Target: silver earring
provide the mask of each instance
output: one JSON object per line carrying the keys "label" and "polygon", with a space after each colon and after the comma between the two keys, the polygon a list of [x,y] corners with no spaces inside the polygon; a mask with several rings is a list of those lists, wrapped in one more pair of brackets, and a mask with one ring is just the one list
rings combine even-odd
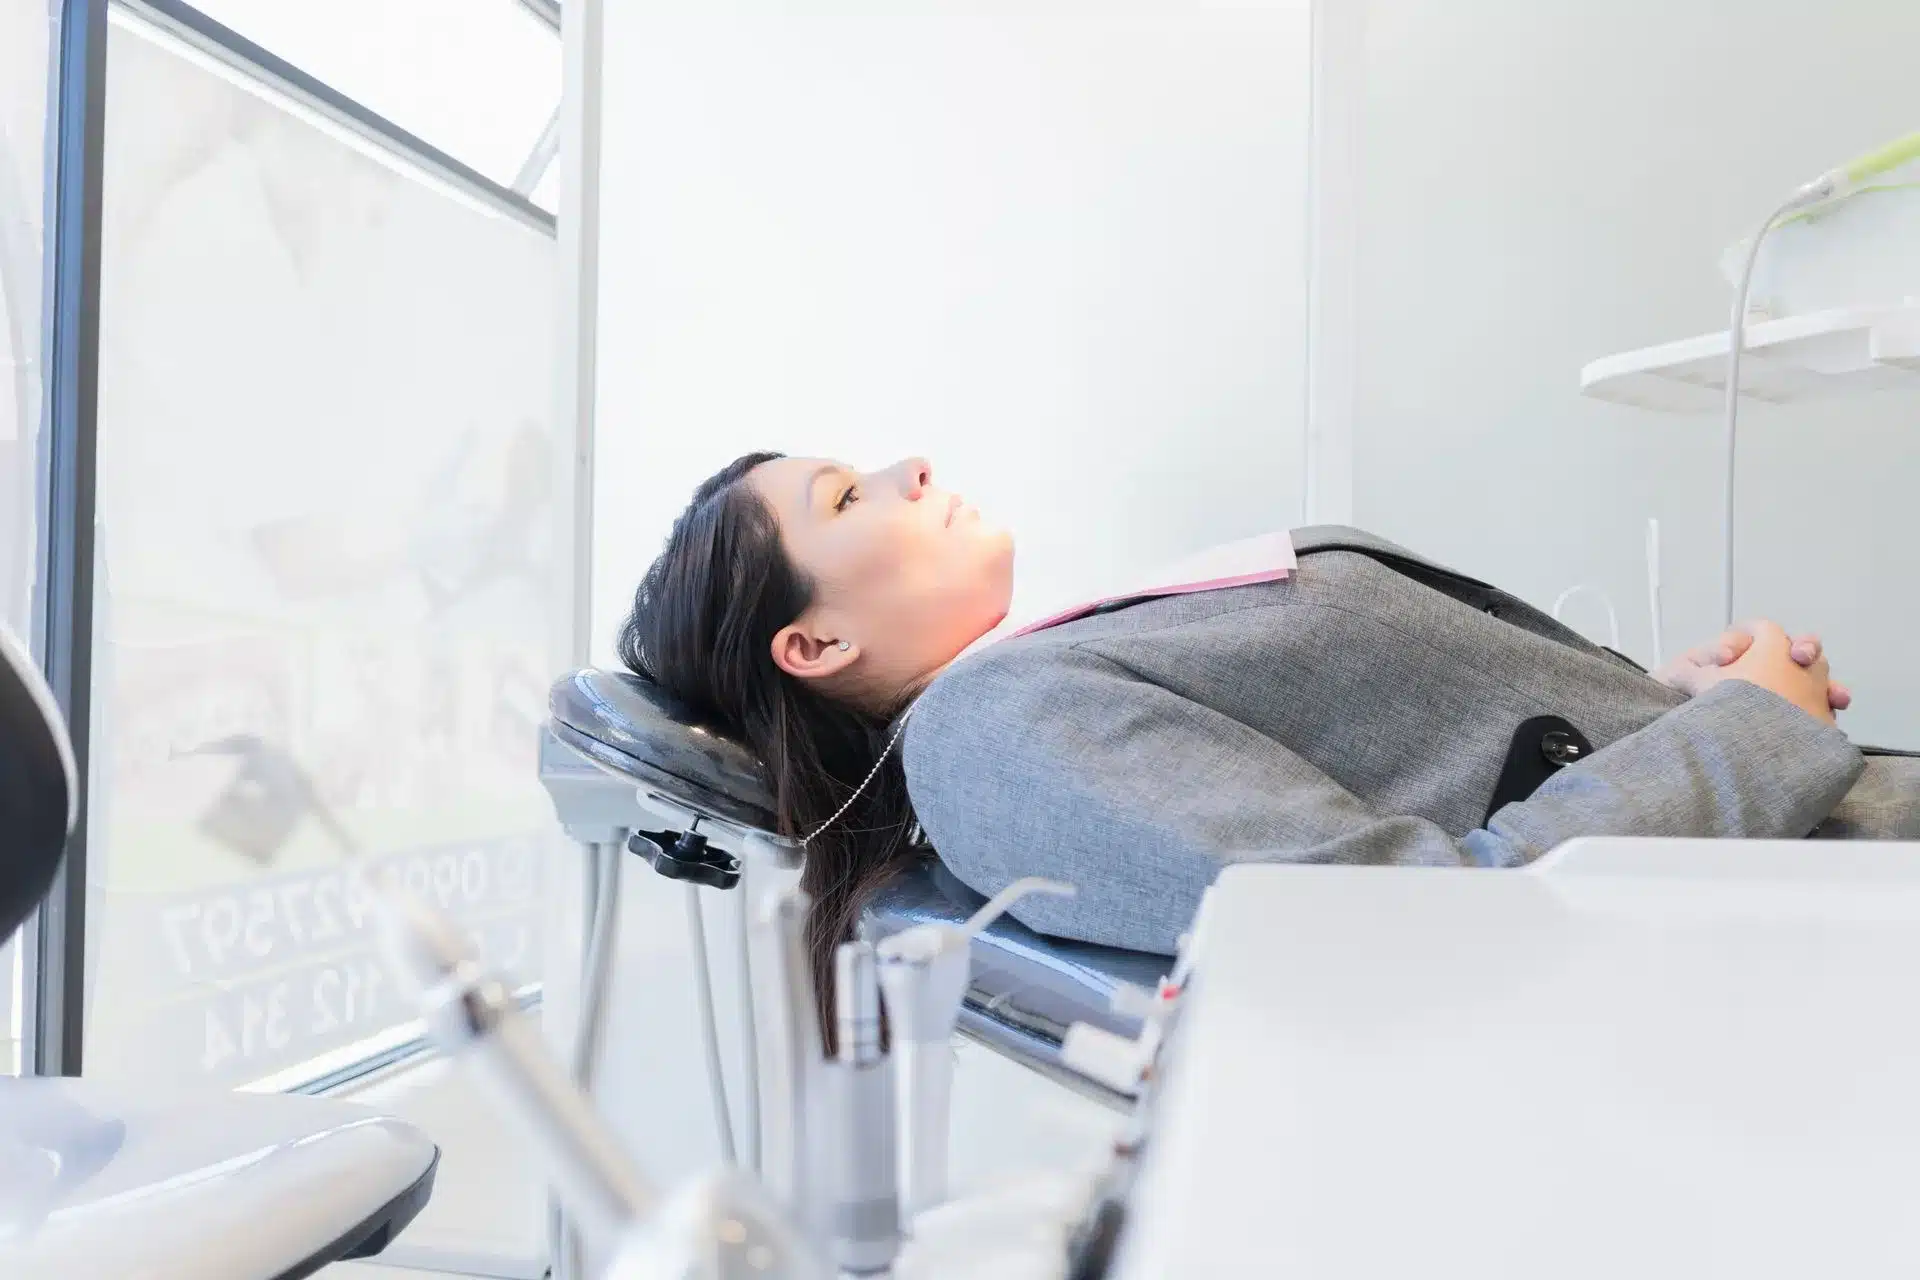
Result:
{"label": "silver earring", "polygon": [[842,640],[843,641],[838,642],[838,649],[843,652],[850,651],[851,647],[850,642]]}

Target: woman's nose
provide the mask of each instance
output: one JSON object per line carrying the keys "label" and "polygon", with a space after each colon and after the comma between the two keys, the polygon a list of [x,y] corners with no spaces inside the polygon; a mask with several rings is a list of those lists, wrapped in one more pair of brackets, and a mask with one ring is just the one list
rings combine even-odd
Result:
{"label": "woman's nose", "polygon": [[924,496],[932,481],[931,463],[923,458],[915,457],[906,459],[896,465],[895,470],[898,476],[902,494],[908,501],[918,501]]}

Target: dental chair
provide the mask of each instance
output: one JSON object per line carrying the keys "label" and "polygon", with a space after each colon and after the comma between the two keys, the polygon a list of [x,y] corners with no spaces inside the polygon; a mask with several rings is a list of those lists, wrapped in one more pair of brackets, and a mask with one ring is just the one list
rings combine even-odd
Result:
{"label": "dental chair", "polygon": [[[347,1103],[301,1096],[146,1090],[82,1079],[0,1078],[0,1276],[68,1280],[298,1280],[333,1262],[376,1255],[417,1215],[431,1195],[440,1152],[417,1128]],[[14,933],[54,879],[77,809],[76,770],[62,719],[34,663],[13,636],[0,627],[0,939]]]}
{"label": "dental chair", "polygon": [[[652,683],[630,673],[583,669],[556,682],[549,695],[550,722],[541,748],[541,774],[568,834],[592,850],[622,841],[666,876],[724,890],[738,883],[741,862],[725,843],[787,871],[800,865],[798,844],[778,835],[773,802],[758,761],[746,746],[711,728]],[[958,1025],[963,1037],[1113,1107],[1124,1108],[1132,1099],[1073,1070],[1062,1058],[1067,1027],[1079,1021],[1131,1039],[1141,1030],[1138,1018],[1115,1011],[1112,998],[1123,983],[1152,989],[1171,964],[1166,957],[1044,937],[1004,915],[972,940],[970,981]],[[986,901],[930,856],[892,880],[867,908],[864,929],[875,941],[918,924],[962,924]],[[670,825],[653,831],[645,826],[661,817]]]}

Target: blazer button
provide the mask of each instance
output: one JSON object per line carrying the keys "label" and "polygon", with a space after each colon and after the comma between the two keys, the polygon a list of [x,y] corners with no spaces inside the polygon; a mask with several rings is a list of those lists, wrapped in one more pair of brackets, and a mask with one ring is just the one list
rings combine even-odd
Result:
{"label": "blazer button", "polygon": [[1548,762],[1558,767],[1572,764],[1581,758],[1583,753],[1582,748],[1569,734],[1561,730],[1552,730],[1543,735],[1540,746],[1542,754]]}

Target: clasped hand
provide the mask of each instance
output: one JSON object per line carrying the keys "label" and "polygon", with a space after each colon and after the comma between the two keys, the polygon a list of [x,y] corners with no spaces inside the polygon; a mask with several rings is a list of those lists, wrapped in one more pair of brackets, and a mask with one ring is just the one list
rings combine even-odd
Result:
{"label": "clasped hand", "polygon": [[1817,635],[1790,636],[1780,625],[1763,619],[1737,623],[1712,643],[1689,650],[1652,673],[1661,683],[1694,697],[1728,679],[1741,679],[1765,688],[1824,721],[1835,723],[1835,713],[1849,707],[1853,696],[1845,686],[1832,680],[1823,647]]}

